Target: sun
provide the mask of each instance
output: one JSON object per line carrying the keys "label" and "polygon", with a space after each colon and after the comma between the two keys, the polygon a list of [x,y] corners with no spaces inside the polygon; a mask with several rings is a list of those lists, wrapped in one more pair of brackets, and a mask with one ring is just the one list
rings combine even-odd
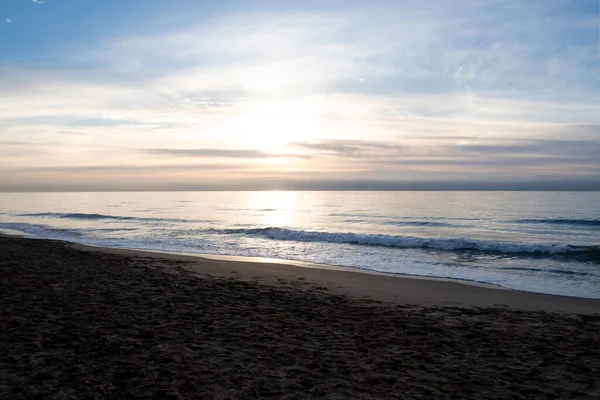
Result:
{"label": "sun", "polygon": [[313,137],[318,136],[322,133],[323,129],[317,113],[312,106],[302,101],[294,100],[281,100],[262,101],[250,104],[240,119],[236,130],[244,136],[244,142],[248,147],[270,153],[279,153],[285,150],[287,145],[294,142],[306,141]]}

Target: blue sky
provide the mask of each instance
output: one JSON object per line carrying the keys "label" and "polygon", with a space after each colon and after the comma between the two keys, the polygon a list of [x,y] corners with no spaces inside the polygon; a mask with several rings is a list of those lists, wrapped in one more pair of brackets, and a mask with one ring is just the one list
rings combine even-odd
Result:
{"label": "blue sky", "polygon": [[455,182],[600,181],[600,89],[599,2],[595,0],[455,0],[359,1],[231,1],[1,0],[0,17],[0,190],[69,189],[156,189],[253,186],[275,188],[285,182]]}

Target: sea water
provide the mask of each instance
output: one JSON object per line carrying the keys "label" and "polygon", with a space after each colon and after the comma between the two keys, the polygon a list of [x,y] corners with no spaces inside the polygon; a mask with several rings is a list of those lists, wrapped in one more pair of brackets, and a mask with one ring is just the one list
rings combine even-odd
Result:
{"label": "sea water", "polygon": [[264,191],[259,192],[0,193],[0,228],[20,231],[31,237],[60,239],[87,244],[166,251],[273,258],[356,268],[389,273],[448,278],[487,283],[525,291],[600,299],[600,192],[316,192]]}

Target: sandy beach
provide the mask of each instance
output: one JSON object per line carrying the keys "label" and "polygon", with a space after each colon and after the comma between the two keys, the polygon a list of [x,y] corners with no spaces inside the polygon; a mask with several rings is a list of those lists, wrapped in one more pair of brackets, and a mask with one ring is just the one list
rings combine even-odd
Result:
{"label": "sandy beach", "polygon": [[197,399],[463,399],[600,398],[600,301],[529,293],[445,281],[403,278],[344,270],[311,268],[272,263],[248,262],[75,245],[65,242],[2,236],[0,240],[0,399],[119,399],[123,398]]}

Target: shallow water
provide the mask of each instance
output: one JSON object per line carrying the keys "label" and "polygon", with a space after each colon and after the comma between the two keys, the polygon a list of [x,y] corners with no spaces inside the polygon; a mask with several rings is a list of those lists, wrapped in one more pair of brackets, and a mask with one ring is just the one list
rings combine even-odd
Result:
{"label": "shallow water", "polygon": [[600,192],[138,192],[134,193],[112,192],[108,193],[0,193],[0,228],[19,230],[31,236],[62,239],[91,244],[145,249],[287,259],[397,273],[478,281],[526,291],[594,298],[600,298]]}

